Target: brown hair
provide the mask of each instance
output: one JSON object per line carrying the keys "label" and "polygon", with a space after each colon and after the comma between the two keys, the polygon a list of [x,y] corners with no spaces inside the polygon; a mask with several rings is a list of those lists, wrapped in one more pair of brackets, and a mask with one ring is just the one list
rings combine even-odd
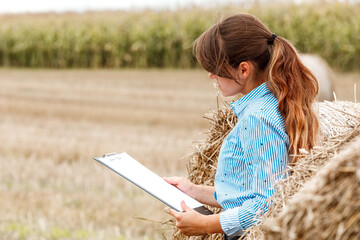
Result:
{"label": "brown hair", "polygon": [[199,37],[194,43],[194,47],[197,59],[206,71],[222,77],[233,79],[232,73],[234,69],[237,69],[240,63],[244,61],[251,61],[255,66],[258,72],[264,72],[265,80],[269,88],[279,101],[279,110],[285,120],[286,128],[290,141],[289,152],[294,155],[291,161],[296,161],[296,157],[299,153],[299,149],[304,149],[308,150],[315,146],[318,129],[318,123],[317,118],[312,109],[312,104],[316,99],[318,91],[318,83],[316,78],[300,60],[296,50],[289,41],[283,38],[277,36],[272,42],[273,33],[266,27],[255,17],[249,14],[237,14],[227,18],[212,26]]}

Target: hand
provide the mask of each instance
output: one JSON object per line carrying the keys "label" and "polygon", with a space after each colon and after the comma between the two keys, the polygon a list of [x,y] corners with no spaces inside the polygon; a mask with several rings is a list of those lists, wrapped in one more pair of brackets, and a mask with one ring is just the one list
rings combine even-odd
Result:
{"label": "hand", "polygon": [[175,217],[176,221],[176,226],[181,232],[182,233],[187,236],[194,236],[201,235],[209,233],[207,229],[209,227],[206,223],[206,216],[199,213],[187,206],[184,201],[181,201],[181,206],[184,211],[185,212],[178,212],[172,209],[170,209],[170,214]]}
{"label": "hand", "polygon": [[163,179],[170,184],[174,185],[176,187],[188,195],[200,202],[204,204],[205,204],[216,207],[221,208],[221,207],[214,197],[215,188],[213,186],[197,185],[189,181],[188,179],[180,177],[164,177]]}
{"label": "hand", "polygon": [[170,184],[173,185],[179,189],[183,192],[192,197],[195,198],[195,187],[196,185],[192,183],[187,179],[182,177],[164,177],[163,179]]}

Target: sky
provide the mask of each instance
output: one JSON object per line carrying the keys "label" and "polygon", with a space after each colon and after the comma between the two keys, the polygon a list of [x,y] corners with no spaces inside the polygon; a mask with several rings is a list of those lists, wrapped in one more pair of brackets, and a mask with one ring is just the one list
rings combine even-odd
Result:
{"label": "sky", "polygon": [[215,5],[226,2],[237,2],[233,0],[0,0],[4,2],[0,4],[0,13],[13,13],[36,12],[46,12],[50,11],[59,12],[69,11],[82,12],[90,10],[129,10],[149,8],[156,9],[174,9],[178,7],[183,7],[189,5]]}
{"label": "sky", "polygon": [[[59,12],[59,13],[68,11],[77,12],[105,10],[132,10],[148,8],[155,9],[175,9],[178,7],[184,7],[190,5],[195,5],[211,7],[226,3],[248,3],[252,1],[263,2],[268,2],[272,0],[0,0],[0,14],[9,13],[28,13],[47,12]],[[360,0],[337,0],[340,2],[360,2]],[[292,0],[293,2],[298,3],[312,0]],[[288,0],[279,0],[283,2]],[[330,2],[335,0],[326,0]]]}

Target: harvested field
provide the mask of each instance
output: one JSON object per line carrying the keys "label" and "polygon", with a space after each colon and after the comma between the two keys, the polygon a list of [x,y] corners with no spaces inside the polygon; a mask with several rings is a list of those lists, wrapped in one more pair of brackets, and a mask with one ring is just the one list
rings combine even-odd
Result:
{"label": "harvested field", "polygon": [[[187,176],[186,167],[188,158],[182,158],[193,151],[192,142],[204,138],[199,134],[209,128],[208,121],[202,118],[205,113],[216,107],[216,99],[212,83],[205,72],[198,70],[149,70],[145,71],[85,70],[31,70],[1,69],[0,74],[0,127],[1,131],[0,162],[1,169],[0,180],[0,236],[7,239],[160,239],[164,236],[170,239],[172,227],[155,222],[138,219],[143,218],[163,222],[170,218],[163,210],[165,206],[91,159],[106,152],[125,151],[162,176],[176,175]],[[338,100],[354,100],[354,81],[360,88],[360,74],[338,74],[335,89]],[[360,89],[357,93],[357,99],[360,99]]]}
{"label": "harvested field", "polygon": [[0,75],[0,110],[1,114],[0,127],[1,131],[0,162],[1,167],[0,182],[0,235],[12,239],[38,239],[42,236],[48,239],[76,239],[79,234],[80,239],[147,239],[159,239],[163,233],[159,229],[167,227],[153,222],[136,219],[137,217],[163,221],[168,218],[161,203],[139,190],[91,159],[106,152],[125,151],[161,175],[186,175],[186,163],[182,157],[191,151],[191,144],[207,126],[207,122],[201,117],[205,112],[216,104],[211,84],[204,72],[178,71],[69,71],[29,70],[1,70]]}

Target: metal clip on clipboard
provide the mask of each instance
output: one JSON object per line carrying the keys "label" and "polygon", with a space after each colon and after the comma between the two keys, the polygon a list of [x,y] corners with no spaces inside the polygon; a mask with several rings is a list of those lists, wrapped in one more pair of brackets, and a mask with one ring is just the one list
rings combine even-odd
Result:
{"label": "metal clip on clipboard", "polygon": [[113,153],[107,153],[102,156],[104,157],[108,157],[113,155],[117,155],[119,153],[115,152],[111,152]]}

